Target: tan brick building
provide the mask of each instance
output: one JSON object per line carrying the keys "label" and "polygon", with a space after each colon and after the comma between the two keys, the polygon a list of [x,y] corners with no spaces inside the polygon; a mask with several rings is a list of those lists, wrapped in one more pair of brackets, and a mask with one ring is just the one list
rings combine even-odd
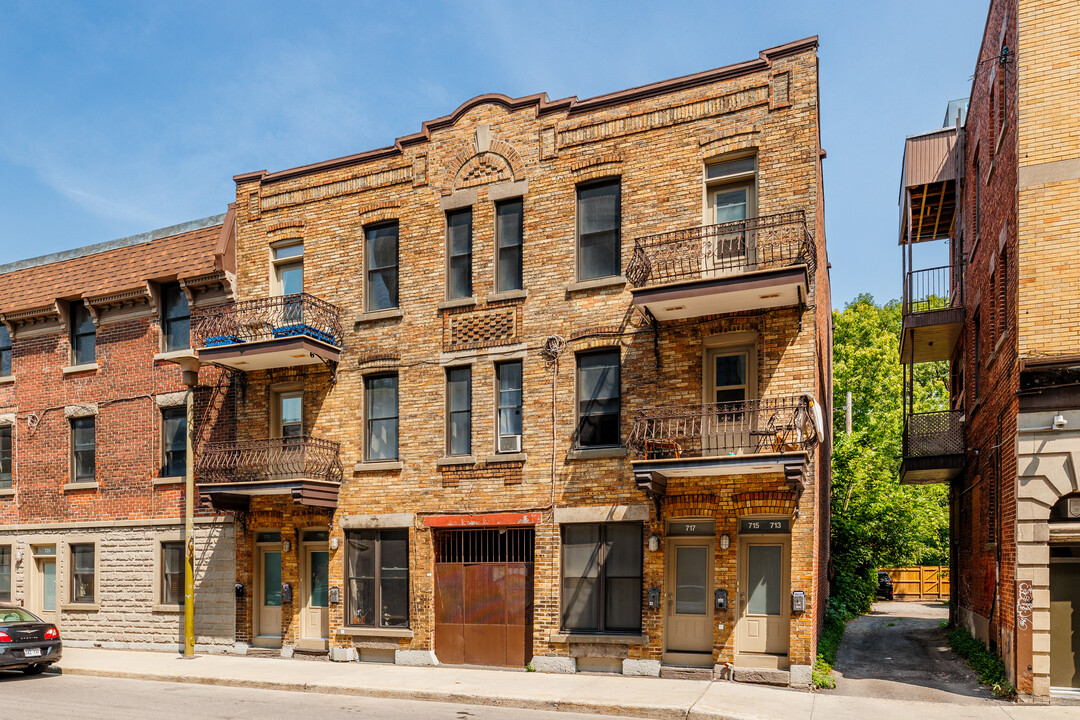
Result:
{"label": "tan brick building", "polygon": [[283,171],[236,176],[237,304],[203,317],[196,331],[201,361],[242,370],[237,441],[199,447],[200,492],[212,506],[237,512],[238,640],[259,647],[330,653],[332,658],[423,664],[444,662],[658,675],[662,665],[738,671],[808,684],[828,583],[830,411],[830,299],[823,224],[816,37],[760,52],[748,62],[585,100],[483,95],[382,149]]}
{"label": "tan brick building", "polygon": [[951,411],[941,413],[906,407],[903,476],[908,482],[951,481],[953,618],[999,653],[1023,699],[1041,702],[1080,694],[1080,526],[1080,390],[1080,300],[1076,297],[1080,276],[1080,96],[1074,91],[1080,78],[1080,9],[1073,3],[1048,0],[993,1],[990,5],[964,122],[951,113],[943,129],[907,139],[901,244],[928,241],[949,240],[948,265],[929,269],[906,268],[903,351],[904,362],[949,361],[951,368]]}
{"label": "tan brick building", "polygon": [[[58,625],[65,644],[176,650],[183,645],[183,488],[185,468],[186,393],[175,360],[192,356],[188,330],[191,316],[232,300],[232,216],[221,215],[140,235],[0,266],[0,602],[17,602]],[[233,516],[204,510],[196,520],[194,541],[201,560],[195,570],[200,607],[195,638],[200,651],[231,651],[236,630],[232,584],[236,569]],[[210,366],[201,371],[195,397],[201,434],[209,438],[229,432],[234,424],[228,411],[229,376]]]}

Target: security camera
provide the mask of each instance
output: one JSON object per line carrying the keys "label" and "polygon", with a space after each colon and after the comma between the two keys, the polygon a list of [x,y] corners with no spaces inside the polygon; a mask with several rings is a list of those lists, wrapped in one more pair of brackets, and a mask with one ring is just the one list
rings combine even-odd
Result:
{"label": "security camera", "polygon": [[1056,430],[1063,430],[1067,424],[1067,421],[1061,413],[1054,415],[1053,422],[1053,428]]}

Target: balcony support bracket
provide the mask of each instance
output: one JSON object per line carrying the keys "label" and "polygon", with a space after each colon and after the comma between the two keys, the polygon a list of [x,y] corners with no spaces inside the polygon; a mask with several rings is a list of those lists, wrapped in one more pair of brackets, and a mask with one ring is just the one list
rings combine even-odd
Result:
{"label": "balcony support bracket", "polygon": [[659,519],[662,513],[662,500],[666,493],[667,478],[659,473],[651,471],[645,470],[635,472],[635,481],[637,486],[654,504],[656,511],[656,517]]}
{"label": "balcony support bracket", "polygon": [[796,518],[800,516],[800,503],[802,495],[805,489],[805,474],[806,466],[802,464],[798,465],[784,465],[785,481],[791,489],[795,498],[795,509],[794,514]]}
{"label": "balcony support bracket", "polygon": [[337,376],[338,362],[321,356],[313,352],[309,354],[321,361],[329,371],[331,375],[331,384],[336,386],[337,380]]}

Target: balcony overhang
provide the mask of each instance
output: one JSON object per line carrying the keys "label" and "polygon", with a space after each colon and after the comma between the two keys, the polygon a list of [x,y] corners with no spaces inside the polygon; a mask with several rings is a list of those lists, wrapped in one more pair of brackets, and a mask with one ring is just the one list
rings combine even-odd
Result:
{"label": "balcony overhang", "polygon": [[954,307],[906,315],[903,319],[903,328],[900,343],[900,359],[903,364],[919,363],[951,359],[953,353],[963,329],[965,315],[963,307]]}
{"label": "balcony overhang", "polygon": [[739,273],[728,272],[724,274],[676,284],[653,285],[632,290],[633,303],[660,321],[677,320],[752,310],[801,305],[807,296],[809,282],[807,265],[801,264],[785,268]]}
{"label": "balcony overhang", "polygon": [[661,495],[665,494],[668,479],[686,477],[716,477],[730,475],[780,473],[791,476],[797,473],[801,479],[809,458],[808,453],[803,451],[776,453],[755,453],[710,457],[647,459],[632,461],[632,467],[637,485],[640,490]]}
{"label": "balcony overhang", "polygon": [[307,478],[291,478],[253,481],[200,483],[198,489],[202,498],[218,510],[247,510],[252,496],[289,495],[295,504],[333,509],[337,507],[340,483],[321,479]]}
{"label": "balcony overhang", "polygon": [[965,458],[963,454],[940,455],[903,458],[900,473],[900,483],[909,485],[943,483],[949,482],[963,472]]}
{"label": "balcony overhang", "polygon": [[336,363],[340,360],[340,348],[313,338],[301,335],[263,340],[223,344],[205,347],[198,350],[198,358],[203,363],[213,363],[244,371],[251,371],[319,364]]}
{"label": "balcony overhang", "polygon": [[960,177],[956,147],[960,132],[954,126],[935,130],[906,138],[902,174],[900,245],[944,239],[951,236],[956,214],[956,181]]}

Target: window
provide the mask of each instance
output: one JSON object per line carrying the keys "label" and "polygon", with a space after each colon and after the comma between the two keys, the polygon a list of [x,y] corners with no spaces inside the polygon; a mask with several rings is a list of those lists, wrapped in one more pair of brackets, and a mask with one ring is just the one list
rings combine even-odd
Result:
{"label": "window", "polygon": [[447,214],[447,242],[448,264],[447,295],[448,299],[472,297],[472,208],[453,212]]}
{"label": "window", "polygon": [[11,550],[11,546],[0,546],[0,602],[11,602],[12,598],[12,585],[11,581],[12,577]]}
{"label": "window", "polygon": [[300,438],[303,434],[303,391],[277,393],[277,430],[280,438]]}
{"label": "window", "polygon": [[163,465],[161,473],[162,477],[182,477],[186,475],[187,418],[186,407],[172,407],[162,409],[162,418],[163,438],[162,442],[163,454]]}
{"label": "window", "polygon": [[523,200],[519,199],[502,202],[496,205],[496,237],[497,245],[496,266],[496,292],[505,292],[523,289],[522,275],[523,257],[522,253],[523,239]]}
{"label": "window", "polygon": [[617,179],[577,187],[577,228],[578,280],[620,275],[621,182]]}
{"label": "window", "polygon": [[179,541],[161,542],[161,588],[160,592],[161,604],[184,605],[185,570],[184,563],[184,543]]}
{"label": "window", "polygon": [[447,441],[448,455],[471,455],[471,410],[472,400],[471,367],[447,368],[447,387],[446,392],[448,420],[448,436]]}
{"label": "window", "polygon": [[366,448],[366,460],[371,461],[398,460],[398,375],[378,375],[365,378]]}
{"label": "window", "polygon": [[95,362],[96,329],[88,308],[80,301],[73,301],[70,305],[72,358],[75,365],[91,364]]}
{"label": "window", "polygon": [[303,292],[303,256],[304,250],[302,242],[296,242],[291,244],[278,246],[272,249],[273,257],[272,261],[274,285],[274,293],[279,296],[297,294]]}
{"label": "window", "polygon": [[974,370],[973,374],[974,390],[974,400],[979,400],[981,394],[980,390],[981,368],[982,364],[981,351],[982,342],[981,333],[981,308],[975,310],[973,321],[973,346]]}
{"label": "window", "polygon": [[998,335],[1002,335],[1006,332],[1008,325],[1008,267],[1007,248],[1003,248],[1000,254],[998,276],[998,285],[997,289],[998,293],[997,301],[998,305]]}
{"label": "window", "polygon": [[346,620],[348,625],[374,627],[409,627],[409,614],[408,529],[346,531],[347,552],[346,563],[348,590]]}
{"label": "window", "polygon": [[744,220],[755,215],[756,158],[751,156],[707,164],[706,175],[709,215],[706,224],[720,224]]}
{"label": "window", "polygon": [[522,432],[522,365],[521,361],[497,363],[495,367],[498,387],[497,414],[498,434],[500,438],[507,436],[520,436]]}
{"label": "window", "polygon": [[638,522],[612,524],[571,524],[562,526],[562,574],[561,623],[564,630],[582,632],[622,632],[637,633],[641,631],[642,550],[642,526]]}
{"label": "window", "polygon": [[71,419],[73,462],[73,482],[94,482],[96,461],[95,458],[95,417],[90,417]]}
{"label": "window", "polygon": [[578,404],[577,442],[579,447],[610,447],[620,445],[620,352],[616,349],[577,355],[577,388]]}
{"label": "window", "polygon": [[370,312],[397,308],[399,300],[398,291],[398,261],[399,247],[398,226],[396,222],[369,227],[365,231],[365,257],[366,267],[365,296],[366,310]]}
{"label": "window", "polygon": [[980,237],[980,213],[982,180],[980,172],[979,154],[980,148],[977,146],[975,150],[975,156],[973,168],[974,199],[973,216],[973,230],[975,238],[976,244]]}
{"label": "window", "polygon": [[95,546],[91,544],[71,544],[70,549],[71,577],[71,593],[70,598],[72,603],[95,603]]}
{"label": "window", "polygon": [[0,425],[0,489],[10,489],[12,486],[12,425]]}
{"label": "window", "polygon": [[164,286],[162,292],[163,309],[162,314],[162,327],[166,352],[188,349],[190,345],[190,313],[187,296],[178,283]]}
{"label": "window", "polygon": [[0,377],[7,377],[12,375],[12,342],[8,328],[4,325],[0,323]]}

